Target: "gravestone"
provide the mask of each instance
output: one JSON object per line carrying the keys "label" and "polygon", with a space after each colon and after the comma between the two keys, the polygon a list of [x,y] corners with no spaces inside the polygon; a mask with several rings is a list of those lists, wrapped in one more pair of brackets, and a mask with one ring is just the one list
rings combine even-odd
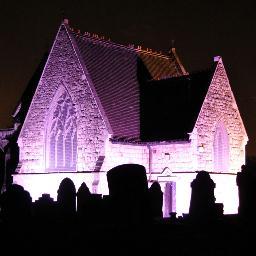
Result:
{"label": "gravestone", "polygon": [[242,172],[237,173],[237,177],[236,181],[238,186],[239,196],[239,204],[238,211],[239,215],[245,219],[251,220],[255,219],[256,209],[256,166],[254,165],[249,164],[247,165],[243,165],[241,171]]}
{"label": "gravestone", "polygon": [[135,225],[144,223],[148,220],[150,213],[149,214],[148,192],[147,179],[145,167],[141,165],[133,164],[123,164],[115,167],[108,171],[107,176],[108,183],[109,189],[109,193],[112,209],[112,216],[114,216],[114,221],[124,225],[135,224]]}
{"label": "gravestone", "polygon": [[206,220],[216,218],[217,213],[217,209],[216,209],[214,192],[215,184],[211,178],[210,177],[209,173],[205,171],[200,171],[192,182],[191,185],[192,190],[191,194],[191,198],[189,212],[189,217],[190,217],[197,220]]}
{"label": "gravestone", "polygon": [[163,193],[161,190],[161,188],[158,182],[154,181],[149,189],[149,196],[150,212],[151,218],[154,219],[162,218],[163,216],[162,208],[163,204]]}
{"label": "gravestone", "polygon": [[60,216],[65,218],[74,217],[76,212],[76,191],[75,186],[72,180],[68,178],[64,178],[61,182],[59,188],[57,192],[58,193],[57,198],[58,211]]}
{"label": "gravestone", "polygon": [[7,221],[21,221],[28,220],[31,216],[32,203],[32,199],[28,191],[24,190],[25,189],[21,186],[16,184],[11,184],[7,189],[0,197],[1,213],[3,219]]}
{"label": "gravestone", "polygon": [[47,220],[54,219],[56,216],[56,203],[53,198],[51,198],[49,194],[42,194],[42,195],[39,199],[35,201],[33,205],[34,205],[33,210],[34,208],[34,216],[42,220]]}

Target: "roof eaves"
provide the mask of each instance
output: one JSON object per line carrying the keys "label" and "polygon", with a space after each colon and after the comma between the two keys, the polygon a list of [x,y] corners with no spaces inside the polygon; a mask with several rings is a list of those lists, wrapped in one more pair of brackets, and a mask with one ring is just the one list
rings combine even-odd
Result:
{"label": "roof eaves", "polygon": [[156,140],[142,141],[138,138],[130,139],[132,138],[123,138],[119,137],[121,138],[111,138],[109,139],[112,143],[119,144],[119,143],[124,144],[129,144],[145,146],[146,145],[165,145],[181,143],[190,143],[191,140],[188,138],[179,139],[163,140]]}

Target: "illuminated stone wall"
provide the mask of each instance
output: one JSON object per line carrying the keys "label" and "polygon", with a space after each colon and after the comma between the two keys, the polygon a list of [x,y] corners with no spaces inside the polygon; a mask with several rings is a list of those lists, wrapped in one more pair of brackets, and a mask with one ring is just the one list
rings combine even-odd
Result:
{"label": "illuminated stone wall", "polygon": [[[190,135],[190,141],[163,142],[146,144],[134,144],[113,142],[109,140],[111,136],[107,129],[102,111],[97,98],[95,98],[89,77],[83,69],[73,45],[63,24],[58,33],[33,99],[18,140],[20,151],[20,174],[14,176],[14,182],[23,185],[31,194],[34,201],[43,193],[49,193],[55,197],[58,186],[62,178],[69,177],[75,182],[77,190],[82,182],[86,182],[92,192],[97,193],[108,194],[108,188],[106,180],[106,172],[117,165],[129,163],[141,164],[146,168],[149,181],[149,186],[153,180],[158,180],[167,199],[168,190],[166,184],[175,184],[174,199],[172,206],[167,206],[168,202],[164,198],[164,215],[168,216],[170,209],[180,214],[188,212],[191,191],[190,184],[195,177],[198,170],[214,171],[214,141],[216,129],[221,122],[225,127],[221,130],[226,130],[229,145],[228,174],[210,174],[216,185],[216,196],[217,202],[223,202],[225,213],[232,213],[237,212],[238,201],[237,188],[235,182],[235,175],[240,169],[245,160],[245,145],[247,141],[247,137],[222,61],[218,60],[217,67],[195,126]],[[59,173],[57,167],[54,173],[50,173],[48,168],[50,159],[49,133],[59,134],[53,120],[57,121],[56,115],[62,116],[62,112],[55,109],[66,106],[72,113],[72,127],[76,127],[76,171],[85,173]],[[100,158],[104,160],[98,171],[94,172]],[[69,102],[62,105],[62,97]],[[46,173],[35,175],[32,173]]]}
{"label": "illuminated stone wall", "polygon": [[14,175],[14,182],[23,186],[29,192],[31,196],[33,201],[37,200],[43,193],[47,193],[51,195],[57,201],[57,191],[61,182],[65,178],[70,178],[74,183],[77,191],[82,183],[86,181],[86,184],[92,193],[95,190],[94,185],[95,181],[100,180],[97,187],[98,192],[104,194],[108,194],[108,188],[106,175],[102,173],[97,176],[91,175],[91,173],[78,173],[72,172],[74,173],[61,172],[63,173],[54,173],[32,174],[26,173]]}
{"label": "illuminated stone wall", "polygon": [[106,157],[103,168],[105,172],[116,166],[122,164],[128,164],[130,163],[139,164],[143,165],[148,171],[148,150],[146,146],[142,145],[134,145],[130,144],[114,143],[108,142],[108,144],[106,147]]}
{"label": "illuminated stone wall", "polygon": [[194,129],[193,133],[196,133],[198,137],[198,146],[203,145],[204,149],[203,152],[198,152],[198,166],[199,170],[214,171],[213,154],[213,143],[215,130],[219,122],[223,122],[227,131],[229,139],[229,172],[236,173],[240,170],[241,165],[245,162],[245,146],[248,139],[236,104],[222,60],[220,58],[218,62],[217,67],[210,86]]}
{"label": "illuminated stone wall", "polygon": [[169,144],[155,145],[151,147],[152,155],[152,172],[155,173],[161,173],[167,168],[172,172],[174,172],[195,171],[195,167],[193,164],[191,143],[189,142],[174,142]]}
{"label": "illuminated stone wall", "polygon": [[92,171],[99,156],[104,148],[105,141],[107,137],[107,130],[101,114],[88,82],[72,44],[64,26],[62,25],[58,33],[51,51],[47,62],[30,107],[19,137],[18,142],[20,149],[20,163],[21,165],[20,172],[43,172],[47,169],[46,162],[49,151],[46,145],[48,139],[47,134],[48,125],[52,123],[51,114],[56,107],[58,97],[55,97],[60,91],[65,92],[69,95],[74,107],[77,123],[77,171]]}
{"label": "illuminated stone wall", "polygon": [[[153,176],[154,179],[158,180],[162,191],[164,192],[163,209],[164,216],[168,217],[170,212],[169,208],[166,204],[165,198],[169,196],[166,193],[166,184],[172,182],[176,183],[175,192],[175,198],[173,198],[174,202],[174,207],[173,211],[177,212],[178,216],[189,212],[190,201],[191,197],[191,183],[196,177],[196,173],[174,173],[167,175],[168,173],[165,175]],[[223,203],[224,207],[224,214],[233,214],[238,212],[238,207],[239,203],[238,196],[238,188],[236,184],[236,174],[216,174],[210,173],[210,176],[216,185],[214,193],[216,199],[216,203]]]}
{"label": "illuminated stone wall", "polygon": [[106,154],[106,158],[104,164],[104,170],[106,171],[112,168],[117,165],[130,163],[139,164],[143,165],[149,174],[149,170],[153,173],[162,173],[164,169],[168,168],[172,171],[177,171],[175,172],[184,171],[196,171],[190,142],[174,142],[155,144],[149,144],[147,145],[143,144],[113,143],[109,142],[105,152]]}

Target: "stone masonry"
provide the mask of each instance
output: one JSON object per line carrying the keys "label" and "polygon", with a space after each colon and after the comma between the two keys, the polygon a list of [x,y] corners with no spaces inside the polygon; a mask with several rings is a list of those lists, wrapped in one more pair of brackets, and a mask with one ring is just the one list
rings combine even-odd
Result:
{"label": "stone masonry", "polygon": [[213,158],[213,145],[214,135],[218,122],[223,122],[227,130],[229,139],[229,158],[230,166],[229,173],[236,173],[240,170],[241,166],[245,161],[245,146],[248,140],[245,129],[236,104],[229,82],[221,57],[218,61],[216,69],[207,94],[202,107],[193,132],[197,134],[198,145],[204,145],[204,152],[197,153],[198,161],[198,170],[214,171]]}
{"label": "stone masonry", "polygon": [[50,110],[54,109],[56,102],[55,96],[58,90],[65,90],[70,96],[76,111],[77,129],[77,171],[92,171],[99,156],[104,149],[104,145],[107,133],[107,129],[94,97],[87,79],[84,73],[78,57],[75,52],[65,27],[62,25],[57,35],[47,63],[32,102],[27,116],[19,137],[18,142],[21,152],[20,156],[21,172],[44,172],[46,167],[45,164],[45,155],[47,154],[45,144],[46,139],[47,124],[52,121],[48,119]]}
{"label": "stone masonry", "polygon": [[[240,171],[241,166],[245,161],[245,148],[248,138],[234,98],[221,57],[216,59],[216,68],[198,117],[193,129],[189,134],[189,140],[185,140],[150,142],[136,142],[114,141],[107,118],[104,113],[85,66],[73,40],[70,36],[66,26],[62,24],[58,32],[26,117],[18,139],[18,144],[20,148],[20,165],[19,174],[14,175],[14,182],[22,185],[33,194],[32,187],[36,190],[36,196],[48,191],[38,191],[39,188],[45,189],[42,183],[38,187],[35,183],[43,181],[52,184],[51,191],[56,191],[59,181],[56,177],[62,178],[65,176],[74,179],[75,184],[78,188],[82,182],[86,183],[93,193],[109,194],[105,177],[106,172],[117,165],[131,163],[143,165],[146,169],[149,183],[155,180],[159,182],[166,198],[175,197],[171,203],[164,201],[164,212],[166,217],[173,209],[180,213],[187,212],[190,198],[190,183],[195,177],[197,171],[203,170],[213,173],[213,179],[216,184],[217,201],[221,202],[222,197],[228,213],[236,211],[237,204],[236,195],[235,174]],[[76,123],[77,149],[76,172],[62,173],[50,173],[48,168],[49,148],[49,128],[53,121],[53,116],[63,94],[69,101],[69,108],[75,111],[72,116]],[[222,173],[216,173],[214,169],[214,144],[217,128],[220,123],[224,124],[228,137],[228,157],[229,169]],[[171,186],[175,189],[169,195]],[[35,172],[39,175],[31,175]],[[52,183],[46,180],[51,179]],[[235,203],[229,205],[231,201]]]}

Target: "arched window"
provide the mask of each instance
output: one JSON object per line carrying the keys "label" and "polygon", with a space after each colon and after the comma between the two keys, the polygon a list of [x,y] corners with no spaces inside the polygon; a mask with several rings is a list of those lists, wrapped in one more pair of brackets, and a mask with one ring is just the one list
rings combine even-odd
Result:
{"label": "arched window", "polygon": [[216,127],[214,138],[214,145],[213,143],[214,151],[214,171],[219,172],[228,172],[229,170],[229,140],[227,131],[223,123],[224,122],[219,122]]}
{"label": "arched window", "polygon": [[48,170],[65,171],[74,171],[76,167],[77,143],[77,134],[76,119],[75,110],[73,105],[71,99],[66,91],[64,91],[58,96],[57,103],[51,117],[48,127],[47,135],[48,139],[48,143],[46,152],[47,156],[47,164]]}

